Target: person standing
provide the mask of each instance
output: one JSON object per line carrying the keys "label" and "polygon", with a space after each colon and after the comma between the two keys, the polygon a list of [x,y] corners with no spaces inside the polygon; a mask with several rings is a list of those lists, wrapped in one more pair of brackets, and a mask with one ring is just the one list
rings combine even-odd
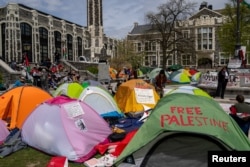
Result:
{"label": "person standing", "polygon": [[167,82],[167,77],[165,73],[165,70],[162,69],[159,73],[155,78],[155,86],[156,90],[160,96],[161,97],[163,97],[164,91],[165,90],[163,90]]}
{"label": "person standing", "polygon": [[221,99],[224,99],[224,95],[225,91],[229,78],[229,72],[227,68],[227,66],[224,66],[218,73],[218,81],[217,86],[216,93],[214,97],[221,97]]}

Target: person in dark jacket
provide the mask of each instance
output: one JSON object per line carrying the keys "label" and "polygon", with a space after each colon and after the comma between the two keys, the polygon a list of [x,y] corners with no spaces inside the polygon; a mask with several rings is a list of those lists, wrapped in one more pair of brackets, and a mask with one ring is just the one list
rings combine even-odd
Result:
{"label": "person in dark jacket", "polygon": [[225,91],[229,78],[229,72],[227,68],[227,66],[224,66],[218,73],[218,81],[217,86],[216,93],[214,97],[219,96],[217,97],[221,97],[221,99],[224,99],[224,95]]}
{"label": "person in dark jacket", "polygon": [[248,136],[249,129],[250,125],[250,106],[249,104],[245,102],[245,99],[243,95],[237,95],[236,98],[237,103],[231,106],[230,109],[230,115],[238,124],[246,135]]}

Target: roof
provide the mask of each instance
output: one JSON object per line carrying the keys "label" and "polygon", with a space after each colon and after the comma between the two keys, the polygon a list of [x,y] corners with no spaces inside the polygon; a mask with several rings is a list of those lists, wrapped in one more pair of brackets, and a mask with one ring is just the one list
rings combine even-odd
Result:
{"label": "roof", "polygon": [[152,25],[148,24],[144,24],[146,25],[135,25],[132,30],[129,34],[132,35],[139,34],[143,34],[147,32],[148,31],[152,30]]}

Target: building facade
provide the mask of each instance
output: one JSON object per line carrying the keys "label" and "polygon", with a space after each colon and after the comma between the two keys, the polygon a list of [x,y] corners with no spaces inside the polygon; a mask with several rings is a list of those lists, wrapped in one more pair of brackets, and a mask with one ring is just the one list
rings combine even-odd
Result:
{"label": "building facade", "polygon": [[0,57],[6,62],[14,61],[21,62],[25,53],[28,57],[30,62],[37,63],[41,63],[49,59],[54,62],[54,56],[56,52],[60,54],[62,59],[63,58],[70,61],[78,61],[79,56],[86,56],[89,60],[100,59],[106,59],[113,56],[116,52],[115,50],[116,40],[105,36],[103,32],[102,13],[102,0],[87,0],[87,9],[88,25],[85,27],[60,18],[48,14],[21,4],[14,3],[10,3],[0,9]]}
{"label": "building facade", "polygon": [[[211,5],[207,5],[207,3],[203,2],[200,7],[199,11],[186,20],[180,21],[175,22],[175,29],[181,32],[182,38],[194,36],[193,46],[194,50],[193,52],[178,52],[178,46],[176,43],[173,47],[177,48],[175,52],[168,56],[166,64],[166,67],[170,66],[174,64],[179,64],[185,67],[208,68],[212,68],[227,65],[229,61],[230,57],[220,49],[217,30],[218,32],[220,26],[227,21],[227,18],[221,14],[221,10],[213,10]],[[153,66],[162,67],[162,49],[160,44],[158,41],[161,35],[154,31],[149,31],[151,27],[150,25],[139,25],[136,22],[131,32],[127,36],[127,40],[132,41],[135,47],[136,52],[144,52],[145,58],[144,65],[149,66]],[[179,34],[174,34],[174,37],[177,39]],[[170,50],[173,48],[169,48],[166,50]],[[144,36],[151,36],[148,38]],[[146,32],[152,32],[151,34]],[[246,52],[246,57],[248,55]]]}

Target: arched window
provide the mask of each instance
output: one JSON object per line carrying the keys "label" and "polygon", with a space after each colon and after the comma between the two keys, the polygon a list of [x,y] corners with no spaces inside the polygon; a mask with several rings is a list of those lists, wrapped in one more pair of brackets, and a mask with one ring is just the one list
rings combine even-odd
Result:
{"label": "arched window", "polygon": [[55,31],[54,34],[55,47],[55,51],[60,54],[62,54],[61,51],[62,53],[61,45],[61,41],[62,43],[61,38],[61,33],[59,31]]}
{"label": "arched window", "polygon": [[2,36],[2,40],[1,38],[2,44],[2,53],[0,53],[2,56],[2,60],[5,61],[5,41],[4,43],[5,39],[5,32],[6,26],[4,22],[1,26],[1,31],[2,29],[1,33],[2,35],[0,35],[1,36]]}
{"label": "arched window", "polygon": [[48,57],[48,30],[42,27],[40,27],[39,30],[40,46],[40,60],[42,64]]}
{"label": "arched window", "polygon": [[81,56],[83,56],[82,45],[82,38],[78,37],[77,36],[77,41],[78,53],[78,57]]}
{"label": "arched window", "polygon": [[32,59],[32,28],[29,24],[25,23],[21,23],[20,25],[21,29],[21,34],[22,48],[23,54],[26,54],[30,62],[34,61]]}
{"label": "arched window", "polygon": [[67,51],[68,59],[69,60],[73,61],[73,37],[69,34],[67,34],[67,49],[68,53]]}

